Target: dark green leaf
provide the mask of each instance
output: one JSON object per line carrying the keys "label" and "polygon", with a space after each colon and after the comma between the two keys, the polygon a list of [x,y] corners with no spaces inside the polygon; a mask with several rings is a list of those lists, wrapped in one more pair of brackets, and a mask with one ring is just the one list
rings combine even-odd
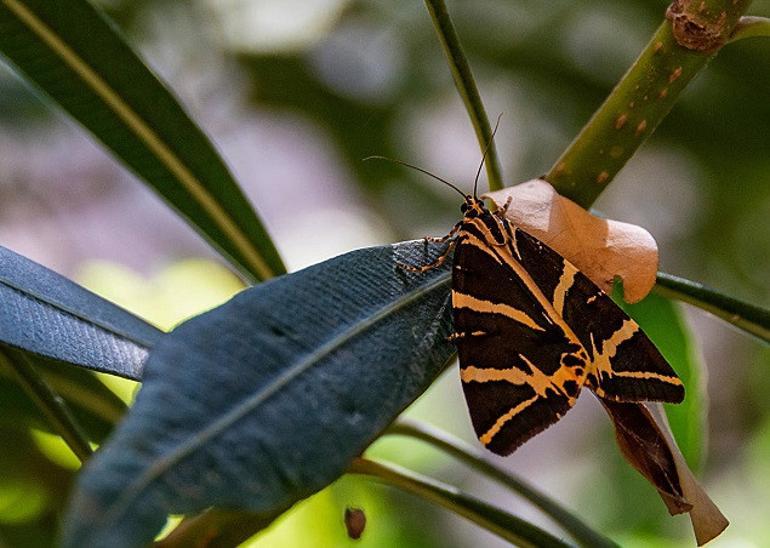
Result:
{"label": "dark green leaf", "polygon": [[47,357],[99,371],[137,380],[141,377],[141,368],[148,351],[160,338],[163,333],[119,307],[101,298],[63,277],[5,248],[0,247],[0,342]]}
{"label": "dark green leaf", "polygon": [[395,262],[423,263],[437,254],[437,247],[413,242],[355,251],[245,291],[217,309],[188,321],[158,343],[146,364],[143,386],[131,414],[118,428],[111,442],[87,466],[66,522],[65,546],[136,546],[150,541],[162,526],[167,513],[190,513],[216,506],[265,512],[288,505],[328,485],[437,376],[454,351],[446,336],[450,333],[449,266],[420,275],[404,272]]}
{"label": "dark green leaf", "polygon": [[685,400],[679,405],[666,405],[666,411],[674,437],[688,464],[694,470],[698,471],[705,449],[706,416],[707,408],[703,383],[703,366],[698,353],[693,344],[691,335],[677,305],[668,299],[651,293],[641,302],[633,305],[623,304],[624,309],[635,319],[675,370],[685,385]]}
{"label": "dark green leaf", "polygon": [[[47,359],[28,353],[28,357],[32,359],[46,381],[62,398],[72,410],[77,422],[82,425],[90,440],[100,443],[104,440],[126,411],[126,405],[90,371],[68,364]],[[52,432],[51,427],[39,410],[24,392],[8,368],[0,366],[0,423],[18,426],[31,427]],[[0,353],[4,347],[0,344]]]}
{"label": "dark green leaf", "polygon": [[211,143],[187,115],[173,96],[130,48],[109,21],[85,0],[4,0],[0,5],[0,50],[32,81],[88,129],[134,172],[142,178],[251,279],[265,279],[285,271],[280,258],[264,228]]}

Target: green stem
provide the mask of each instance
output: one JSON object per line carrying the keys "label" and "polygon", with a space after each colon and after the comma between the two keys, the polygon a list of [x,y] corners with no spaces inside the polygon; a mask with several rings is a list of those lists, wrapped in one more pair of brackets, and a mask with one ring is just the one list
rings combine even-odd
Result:
{"label": "green stem", "polygon": [[258,514],[245,511],[227,510],[213,508],[195,517],[186,518],[172,531],[164,538],[152,544],[156,548],[183,548],[191,546],[203,546],[202,542],[204,538],[206,548],[224,548],[240,545],[267,527],[287,509]]}
{"label": "green stem", "polygon": [[770,37],[770,18],[751,16],[745,16],[740,18],[734,29],[729,41],[731,43],[747,38],[758,37]]}
{"label": "green stem", "polygon": [[503,188],[500,164],[495,144],[491,140],[491,127],[469,64],[462,49],[460,41],[443,0],[424,0],[432,19],[435,28],[444,51],[457,89],[463,101],[472,123],[480,147],[483,153],[489,143],[485,165],[490,191],[499,190]]}
{"label": "green stem", "polygon": [[35,369],[34,365],[23,352],[5,348],[0,350],[0,364],[16,372],[20,384],[50,422],[54,430],[61,436],[81,462],[85,462],[93,452],[86,436],[61,397],[53,391],[43,378]]}
{"label": "green stem", "polygon": [[668,19],[662,23],[636,60],[575,139],[558,159],[545,177],[559,193],[588,208],[669,112],[687,85],[727,41],[740,17],[749,6],[751,0],[676,0],[669,9]]}
{"label": "green stem", "polygon": [[540,509],[571,535],[581,546],[602,547],[616,547],[617,544],[592,529],[578,517],[555,501],[507,471],[487,461],[484,454],[479,450],[441,430],[423,423],[406,419],[401,419],[389,428],[387,434],[407,436],[424,441],[462,461],[484,475],[515,492]]}
{"label": "green stem", "polygon": [[356,458],[350,467],[348,472],[376,477],[384,482],[442,506],[466,518],[480,526],[519,546],[528,547],[564,547],[569,545],[543,530],[471,496],[464,494],[456,488],[394,465],[377,462],[362,458]]}
{"label": "green stem", "polygon": [[700,308],[747,332],[752,334],[770,344],[770,311],[723,295],[700,284],[660,272],[658,273],[655,291],[662,296],[682,301]]}

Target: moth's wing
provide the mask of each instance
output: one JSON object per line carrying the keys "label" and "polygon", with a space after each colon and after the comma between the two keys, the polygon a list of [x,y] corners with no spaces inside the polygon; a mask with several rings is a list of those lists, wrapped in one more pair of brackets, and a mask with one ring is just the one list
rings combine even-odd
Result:
{"label": "moth's wing", "polygon": [[558,420],[573,405],[586,376],[587,354],[576,340],[570,341],[562,328],[548,316],[541,303],[544,297],[530,279],[522,279],[520,265],[516,266],[509,246],[489,243],[490,234],[485,234],[482,224],[464,226],[459,235],[454,257],[452,292],[453,313],[463,389],[474,428],[481,442],[496,454],[507,455],[527,440]]}
{"label": "moth's wing", "polygon": [[588,353],[591,363],[586,384],[599,396],[620,402],[659,401],[678,403],[684,399],[684,387],[673,369],[637,324],[622,311],[604,292],[568,261],[534,237],[515,227],[515,234],[519,259],[554,305],[556,310],[580,340]]}

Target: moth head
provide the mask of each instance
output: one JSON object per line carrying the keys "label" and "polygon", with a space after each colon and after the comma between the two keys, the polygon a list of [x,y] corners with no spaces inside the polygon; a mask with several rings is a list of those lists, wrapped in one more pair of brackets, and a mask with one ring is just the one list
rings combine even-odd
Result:
{"label": "moth head", "polygon": [[485,213],[487,210],[483,200],[477,198],[466,194],[465,199],[460,208],[464,217],[477,217]]}

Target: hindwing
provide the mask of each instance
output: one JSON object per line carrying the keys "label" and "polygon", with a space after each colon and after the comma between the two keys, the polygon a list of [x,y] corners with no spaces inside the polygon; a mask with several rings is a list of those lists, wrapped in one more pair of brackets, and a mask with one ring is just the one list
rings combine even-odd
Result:
{"label": "hindwing", "polygon": [[570,409],[586,379],[589,357],[581,341],[554,309],[551,298],[529,274],[517,258],[516,241],[511,224],[487,212],[479,217],[465,219],[458,233],[453,266],[452,295],[453,315],[463,388],[474,428],[481,442],[490,450],[501,455],[509,454],[526,440],[548,427]]}
{"label": "hindwing", "polygon": [[684,387],[674,371],[640,327],[613,302],[611,298],[568,261],[543,243],[520,229],[514,227],[514,238],[517,243],[518,259],[553,304],[555,309],[579,339],[589,356],[590,363],[587,384],[598,396],[619,402],[658,401],[677,403],[684,399]]}

